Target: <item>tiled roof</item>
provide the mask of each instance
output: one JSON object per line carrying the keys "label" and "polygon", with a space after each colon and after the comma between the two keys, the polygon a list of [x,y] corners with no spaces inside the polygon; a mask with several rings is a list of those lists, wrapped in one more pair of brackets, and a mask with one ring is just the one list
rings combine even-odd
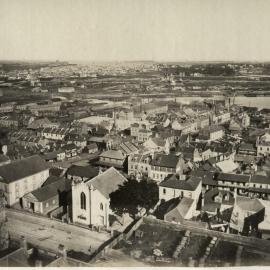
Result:
{"label": "tiled roof", "polygon": [[63,172],[63,169],[55,167],[51,167],[49,173],[50,171],[50,175],[60,177],[60,176]]}
{"label": "tiled roof", "polygon": [[139,151],[138,150],[138,149],[133,143],[129,142],[125,142],[121,144],[120,147],[123,152],[128,155],[131,153]]}
{"label": "tiled roof", "polygon": [[122,185],[127,179],[119,172],[114,168],[112,167],[95,177],[86,182],[88,183],[87,184],[92,186],[96,189],[100,191],[106,198],[109,198],[109,196],[112,192],[116,191],[119,187],[119,185]]}
{"label": "tiled roof", "polygon": [[114,150],[110,150],[106,151],[100,154],[100,157],[111,158],[113,159],[124,160],[126,156],[120,151]]}
{"label": "tiled roof", "polygon": [[43,186],[49,185],[59,180],[61,178],[58,176],[50,175],[42,185]]}
{"label": "tiled roof", "polygon": [[173,215],[176,219],[175,221],[178,222],[182,222],[182,218],[183,220],[186,216],[190,208],[194,202],[194,200],[190,198],[183,198],[176,207],[171,210],[164,216],[165,220],[168,220],[167,216]]}
{"label": "tiled roof", "polygon": [[258,212],[264,208],[264,207],[260,202],[258,199],[252,199],[248,197],[240,196],[238,196],[234,199],[236,200],[235,202],[237,206],[246,211],[254,212]]}
{"label": "tiled roof", "polygon": [[156,145],[160,147],[164,147],[166,143],[166,141],[164,139],[155,137],[156,138],[151,138],[151,139]]}
{"label": "tiled roof", "polygon": [[72,165],[67,171],[67,175],[83,177],[90,179],[98,175],[99,171],[99,169],[91,166],[84,166]]}
{"label": "tiled roof", "polygon": [[55,181],[50,184],[44,186],[38,189],[31,192],[34,197],[40,201],[40,202],[45,201],[55,196],[60,192],[71,190],[71,180],[63,178],[62,178],[57,181]]}
{"label": "tiled roof", "polygon": [[216,166],[223,172],[227,173],[235,171],[239,166],[237,163],[235,163],[230,159],[226,160],[224,160],[216,163]]}
{"label": "tiled roof", "polygon": [[239,151],[243,150],[252,151],[256,151],[256,148],[252,145],[254,144],[244,143],[240,145],[238,150],[241,150]]}
{"label": "tiled roof", "polygon": [[167,155],[161,154],[157,154],[151,162],[151,165],[154,166],[163,167],[172,168],[176,168],[176,166],[179,160],[179,157],[176,156],[171,154]]}
{"label": "tiled roof", "polygon": [[269,184],[270,186],[270,178],[266,176],[260,175],[255,175],[251,176],[250,182],[253,183],[265,184]]}
{"label": "tiled roof", "polygon": [[159,185],[159,186],[164,187],[177,189],[193,191],[197,188],[201,181],[202,181],[201,178],[193,177],[192,177],[187,180],[179,180],[178,177],[179,176],[173,175],[171,177],[167,179],[162,181]]}
{"label": "tiled roof", "polygon": [[233,174],[225,173],[221,173],[217,176],[217,180],[220,181],[238,182],[249,182],[250,175],[249,177],[249,175]]}
{"label": "tiled roof", "polygon": [[216,186],[217,184],[217,183],[214,179],[215,174],[214,172],[198,170],[196,171],[192,171],[191,174],[192,176],[201,178],[202,180],[202,184],[205,185],[209,185]]}
{"label": "tiled roof", "polygon": [[0,167],[0,181],[6,183],[11,183],[17,180],[36,174],[40,172],[44,171],[49,168],[48,164],[38,155],[35,155],[24,159],[12,162],[12,163],[1,166]]}
{"label": "tiled roof", "polygon": [[249,187],[248,189],[249,191],[259,193],[270,194],[270,189],[260,188]]}

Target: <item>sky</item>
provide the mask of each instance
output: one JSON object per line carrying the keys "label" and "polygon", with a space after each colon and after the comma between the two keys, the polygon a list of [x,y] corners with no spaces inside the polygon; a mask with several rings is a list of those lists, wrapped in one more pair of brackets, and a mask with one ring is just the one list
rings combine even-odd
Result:
{"label": "sky", "polygon": [[56,60],[79,61],[134,61],[142,60],[165,61],[270,61],[270,15],[270,0],[127,0],[0,0],[0,60]]}

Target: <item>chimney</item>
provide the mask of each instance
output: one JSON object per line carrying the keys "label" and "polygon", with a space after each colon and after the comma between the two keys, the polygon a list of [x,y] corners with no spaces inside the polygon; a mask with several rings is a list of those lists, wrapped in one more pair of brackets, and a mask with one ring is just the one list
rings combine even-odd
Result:
{"label": "chimney", "polygon": [[65,259],[67,258],[67,252],[64,245],[60,244],[58,247],[58,254],[61,258],[62,256],[64,260]]}
{"label": "chimney", "polygon": [[27,242],[24,236],[21,236],[20,241],[20,247],[24,249],[26,252],[28,249],[28,247]]}
{"label": "chimney", "polygon": [[204,205],[204,193],[202,191],[201,196],[202,196],[201,199],[202,197],[201,202],[201,207],[205,206]]}
{"label": "chimney", "polygon": [[234,192],[234,197],[236,200],[237,194],[236,188],[235,187]]}
{"label": "chimney", "polygon": [[179,174],[179,180],[184,181],[186,180],[186,175],[183,174]]}

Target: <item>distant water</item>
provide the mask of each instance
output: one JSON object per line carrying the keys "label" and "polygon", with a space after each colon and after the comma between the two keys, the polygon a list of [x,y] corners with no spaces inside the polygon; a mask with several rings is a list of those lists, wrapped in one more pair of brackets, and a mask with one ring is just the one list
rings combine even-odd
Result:
{"label": "distant water", "polygon": [[254,107],[256,107],[260,109],[266,108],[270,108],[270,96],[255,97],[237,96],[239,97],[235,97],[234,103],[240,105]]}
{"label": "distant water", "polygon": [[[266,96],[260,97],[252,97],[240,96],[236,96],[234,99],[234,103],[238,105],[254,107],[256,107],[260,109],[266,108],[270,108],[270,96],[264,97]],[[190,97],[178,97],[174,98],[170,97],[166,98],[162,98],[162,100],[168,100],[166,101],[172,100],[176,100],[176,102],[179,102],[183,104],[188,104],[193,101],[202,101],[206,99],[211,99],[213,98],[198,97],[192,96]],[[231,97],[231,102],[233,102],[233,97]]]}

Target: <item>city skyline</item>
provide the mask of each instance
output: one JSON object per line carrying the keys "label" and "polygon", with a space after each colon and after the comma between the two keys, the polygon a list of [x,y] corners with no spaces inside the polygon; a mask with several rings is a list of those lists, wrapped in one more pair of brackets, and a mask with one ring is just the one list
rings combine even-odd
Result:
{"label": "city skyline", "polygon": [[0,5],[0,34],[2,42],[0,53],[0,60],[21,60],[25,61],[34,60],[53,61],[57,60],[95,62],[134,61],[181,62],[249,61],[251,62],[270,61],[270,54],[267,49],[270,23],[267,12],[270,4],[266,1],[216,1],[208,0],[203,2],[195,1],[120,1],[60,1],[36,1],[28,0],[21,2],[17,0],[9,1],[1,0]]}

